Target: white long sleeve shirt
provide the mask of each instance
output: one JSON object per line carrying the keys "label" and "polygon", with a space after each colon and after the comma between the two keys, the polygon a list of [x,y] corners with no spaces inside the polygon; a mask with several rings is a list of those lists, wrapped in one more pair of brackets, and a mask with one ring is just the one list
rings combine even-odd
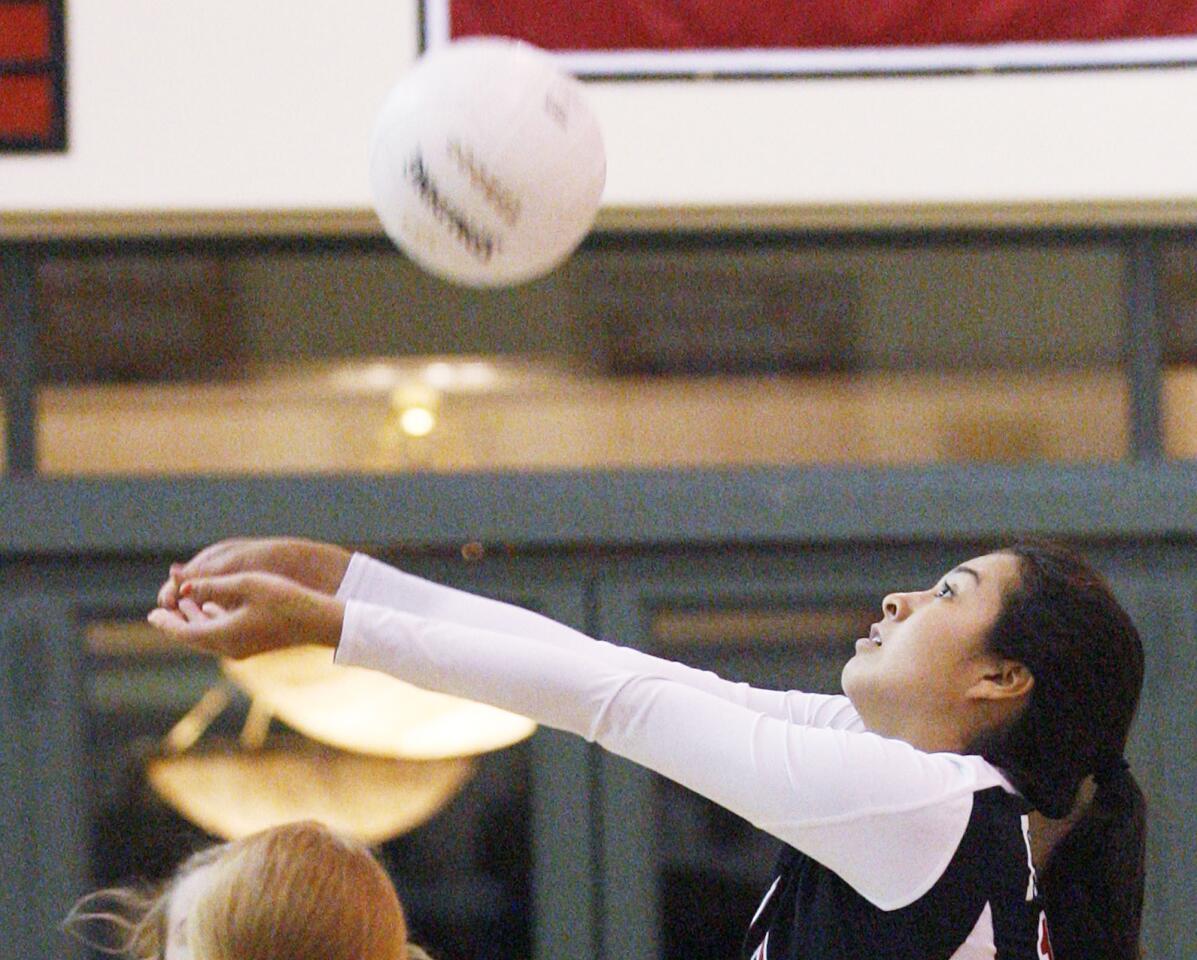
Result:
{"label": "white long sleeve shirt", "polygon": [[379,670],[425,688],[491,704],[582,737],[684,785],[733,812],[831,870],[879,910],[892,911],[914,903],[935,885],[952,859],[969,823],[975,793],[994,787],[1015,791],[1001,772],[981,757],[919,751],[909,744],[869,733],[847,697],[763,690],[586,636],[531,611],[431,583],[358,554],[353,557],[337,595],[347,603],[337,662]]}

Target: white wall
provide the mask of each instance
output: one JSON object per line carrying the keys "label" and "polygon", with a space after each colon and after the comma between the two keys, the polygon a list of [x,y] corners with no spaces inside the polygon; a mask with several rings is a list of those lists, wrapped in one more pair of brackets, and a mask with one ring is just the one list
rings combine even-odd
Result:
{"label": "white wall", "polygon": [[[972,206],[1017,217],[1178,219],[1197,215],[1197,68],[1022,75],[775,81],[594,83],[588,88],[604,127],[609,153],[608,210],[773,209],[795,223],[841,217],[949,218]],[[415,0],[72,0],[69,10],[70,151],[64,155],[0,156],[0,230],[9,234],[69,230],[73,222],[121,226],[173,221],[158,214],[315,211],[314,225],[324,220],[374,229],[364,166],[374,111],[415,50]]]}

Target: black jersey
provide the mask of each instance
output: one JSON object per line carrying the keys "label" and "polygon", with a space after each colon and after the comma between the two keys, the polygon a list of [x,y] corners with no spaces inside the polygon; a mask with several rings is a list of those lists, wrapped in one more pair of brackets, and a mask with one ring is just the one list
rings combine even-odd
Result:
{"label": "black jersey", "polygon": [[951,960],[957,956],[990,955],[997,960],[1047,960],[1051,955],[1046,922],[1037,893],[1026,831],[1025,803],[999,786],[976,792],[968,826],[946,870],[929,891],[910,905],[887,911],[875,906],[829,869],[797,850],[787,847],[779,858],[777,877],[753,921],[745,941],[744,960]]}

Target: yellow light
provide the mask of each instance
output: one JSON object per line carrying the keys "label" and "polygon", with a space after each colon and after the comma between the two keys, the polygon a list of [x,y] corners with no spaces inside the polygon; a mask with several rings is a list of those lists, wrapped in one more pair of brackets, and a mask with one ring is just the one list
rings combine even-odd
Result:
{"label": "yellow light", "polygon": [[185,817],[216,836],[232,839],[285,823],[314,818],[372,845],[415,829],[441,810],[462,788],[474,769],[468,757],[424,762],[404,761],[358,755],[303,741],[250,750],[219,741],[191,752],[158,754],[147,759],[147,779],[157,794]]}
{"label": "yellow light", "polygon": [[418,406],[412,406],[402,410],[399,416],[399,424],[402,431],[407,435],[413,437],[424,437],[431,433],[436,425],[436,418],[434,413],[426,407]]}
{"label": "yellow light", "polygon": [[299,645],[236,661],[222,660],[224,674],[286,725],[309,738],[335,748],[373,756],[412,760],[431,760],[478,755],[507,747],[530,736],[536,728],[532,720],[483,704],[424,690],[383,674],[362,668],[335,665],[331,648]]}

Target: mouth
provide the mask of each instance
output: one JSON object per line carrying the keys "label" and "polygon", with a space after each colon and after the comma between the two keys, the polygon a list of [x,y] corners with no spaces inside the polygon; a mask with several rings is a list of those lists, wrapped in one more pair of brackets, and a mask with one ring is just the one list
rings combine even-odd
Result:
{"label": "mouth", "polygon": [[873,651],[881,647],[883,643],[877,623],[871,626],[868,637],[862,637],[856,641],[856,648],[858,652]]}

